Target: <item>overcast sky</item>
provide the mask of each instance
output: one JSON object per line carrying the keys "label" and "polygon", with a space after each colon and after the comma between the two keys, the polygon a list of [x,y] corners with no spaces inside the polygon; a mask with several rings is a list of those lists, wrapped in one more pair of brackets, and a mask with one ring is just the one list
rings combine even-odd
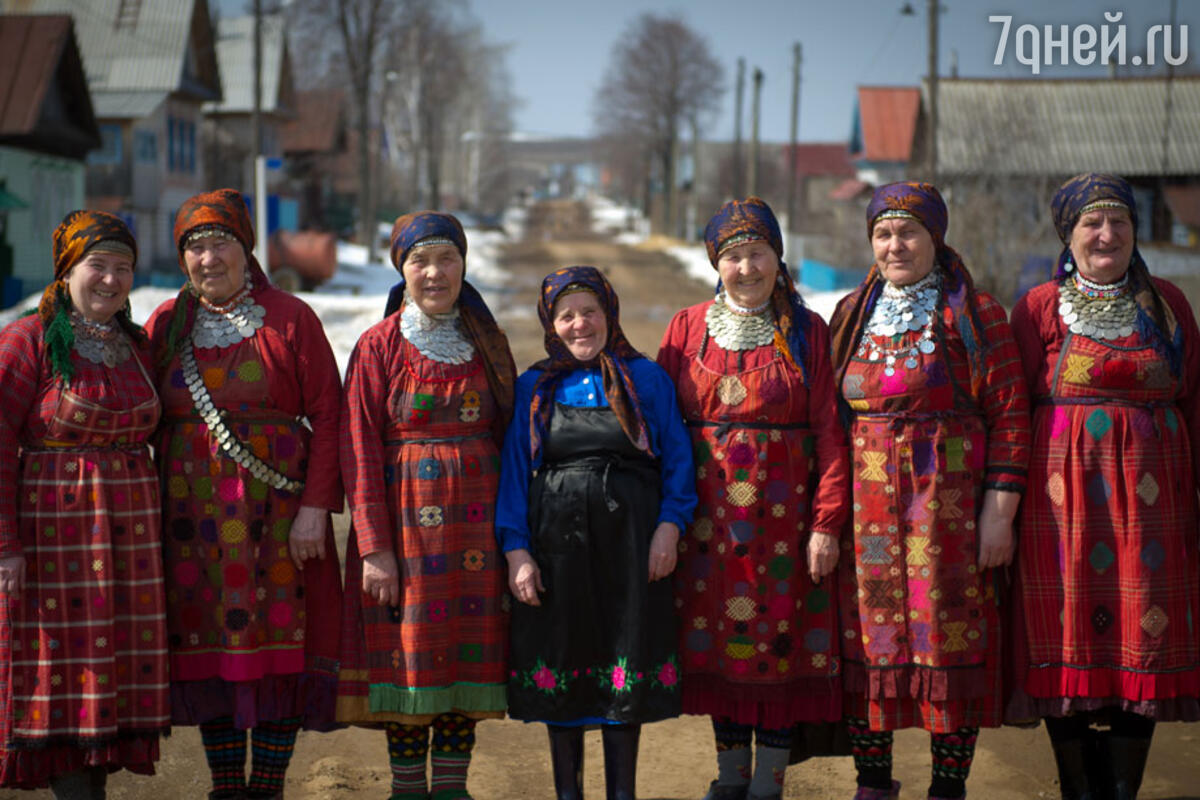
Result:
{"label": "overcast sky", "polygon": [[[927,0],[911,0],[916,14],[902,15],[903,0],[509,0],[467,0],[490,41],[510,45],[508,64],[521,103],[514,116],[519,131],[532,134],[586,136],[593,131],[593,96],[607,69],[613,45],[641,13],[679,14],[706,40],[711,54],[725,68],[727,89],[721,114],[702,132],[707,138],[732,139],[735,77],[738,57],[745,59],[747,70],[744,133],[749,134],[750,74],[757,67],[764,71],[761,130],[764,141],[789,140],[793,42],[801,42],[803,56],[799,137],[806,141],[844,141],[849,135],[857,85],[917,85],[927,70]],[[1153,25],[1170,22],[1171,0],[943,0],[940,22],[940,75],[949,74],[952,54],[956,52],[960,77],[1032,78],[1031,70],[1014,58],[1015,29],[1021,25],[1105,25],[1104,12],[1124,12],[1118,24],[1127,27],[1128,57],[1145,52],[1146,31]],[[1178,72],[1200,73],[1200,0],[1178,0],[1177,23],[1188,25],[1188,61]],[[1013,16],[1005,63],[993,65],[1002,25],[988,22],[989,15]],[[1108,69],[1097,64],[1089,68],[1044,67],[1039,79],[1077,75],[1106,76]],[[1160,52],[1158,68],[1125,66],[1120,74],[1163,74]],[[217,0],[226,15],[246,8],[246,0]]]}

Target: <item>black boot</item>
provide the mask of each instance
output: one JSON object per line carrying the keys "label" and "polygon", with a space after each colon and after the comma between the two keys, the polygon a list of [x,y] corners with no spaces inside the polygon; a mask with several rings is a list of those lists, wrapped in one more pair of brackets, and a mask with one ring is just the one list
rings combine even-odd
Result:
{"label": "black boot", "polygon": [[602,738],[605,764],[606,800],[636,800],[636,770],[640,732],[640,724],[602,725]]}
{"label": "black boot", "polygon": [[547,725],[549,735],[555,790],[557,800],[582,800],[583,748],[583,726],[569,727],[553,725]]}
{"label": "black boot", "polygon": [[1062,800],[1100,800],[1091,790],[1091,783],[1089,779],[1087,758],[1088,754],[1083,738],[1051,742],[1057,767]]}
{"label": "black boot", "polygon": [[1115,778],[1113,786],[1113,800],[1136,800],[1142,781],[1152,738],[1131,738],[1114,736],[1110,734],[1107,740],[1108,759]]}

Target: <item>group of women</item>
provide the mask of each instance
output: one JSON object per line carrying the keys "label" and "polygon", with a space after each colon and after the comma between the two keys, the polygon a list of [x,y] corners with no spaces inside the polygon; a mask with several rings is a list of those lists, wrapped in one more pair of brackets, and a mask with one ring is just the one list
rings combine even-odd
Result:
{"label": "group of women", "polygon": [[[708,223],[704,241],[719,278],[715,299],[677,313],[653,362],[624,338],[616,291],[596,267],[571,266],[545,276],[537,305],[548,355],[518,378],[503,331],[465,275],[467,239],[454,216],[425,211],[396,220],[390,258],[402,275],[379,322],[361,335],[342,383],[319,321],[303,302],[272,288],[251,254],[254,238],[242,196],[228,189],[194,197],[180,210],[173,234],[188,283],[140,329],[128,314],[137,242],[114,216],[74,211],[54,233],[54,278],[37,311],[0,331],[0,496],[0,786],[52,788],[57,798],[101,798],[109,771],[152,773],[160,737],[173,725],[199,725],[216,798],[279,798],[297,732],[357,723],[385,729],[394,800],[463,799],[477,720],[504,717],[547,723],[556,797],[581,800],[584,729],[600,727],[609,800],[634,800],[640,725],[686,713],[711,716],[718,764],[707,800],[781,798],[784,771],[805,732],[844,724],[857,772],[856,800],[895,800],[891,732],[914,726],[930,731],[931,800],[962,799],[980,728],[1045,721],[1066,800],[1136,798],[1156,720],[1200,720],[1200,663],[1196,456],[1189,431],[1200,430],[1200,333],[1182,293],[1149,273],[1136,245],[1137,209],[1128,183],[1091,173],[1067,181],[1052,200],[1063,247],[1056,277],[1022,297],[1009,320],[946,241],[947,207],[933,185],[911,182],[879,187],[866,212],[874,266],[826,323],[805,306],[783,262],[783,238],[771,209],[757,197],[726,203]],[[343,506],[343,487],[353,515],[342,591],[329,515]]]}

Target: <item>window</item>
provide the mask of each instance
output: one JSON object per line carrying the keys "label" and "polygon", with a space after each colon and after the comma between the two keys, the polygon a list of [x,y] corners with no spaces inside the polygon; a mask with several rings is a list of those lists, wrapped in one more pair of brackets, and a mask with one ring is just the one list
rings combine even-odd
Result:
{"label": "window", "polygon": [[123,155],[122,140],[122,133],[120,125],[112,124],[102,124],[98,126],[102,141],[100,149],[91,151],[87,158],[89,164],[119,164],[122,160]]}
{"label": "window", "polygon": [[177,157],[177,144],[178,140],[176,128],[176,121],[174,117],[168,116],[167,121],[167,133],[168,143],[167,147],[168,159],[168,171],[173,171],[176,169]]}
{"label": "window", "polygon": [[168,170],[181,172],[194,173],[196,166],[196,126],[194,122],[170,116],[168,116]]}
{"label": "window", "polygon": [[143,130],[139,130],[135,132],[135,154],[136,160],[140,163],[154,163],[157,159],[157,136],[153,131]]}

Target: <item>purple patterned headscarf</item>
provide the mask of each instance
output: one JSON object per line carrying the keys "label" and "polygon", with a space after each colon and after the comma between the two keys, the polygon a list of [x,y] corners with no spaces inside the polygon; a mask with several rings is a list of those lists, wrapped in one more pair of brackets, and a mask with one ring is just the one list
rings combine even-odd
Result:
{"label": "purple patterned headscarf", "polygon": [[[1082,173],[1064,182],[1054,195],[1051,205],[1056,230],[1064,246],[1059,257],[1055,278],[1059,281],[1065,280],[1072,270],[1070,242],[1073,229],[1083,214],[1094,209],[1123,207],[1130,215],[1135,235],[1138,221],[1136,203],[1131,186],[1119,176],[1103,173]],[[1139,308],[1136,323],[1139,333],[1146,339],[1155,343],[1155,348],[1168,363],[1173,375],[1180,374],[1182,363],[1182,332],[1173,313],[1156,288],[1135,240],[1128,271],[1131,293]]]}
{"label": "purple patterned headscarf", "polygon": [[[775,318],[775,332],[774,343],[778,352],[800,373],[807,383],[808,367],[807,327],[811,322],[802,299],[788,273],[787,265],[783,260],[783,240],[779,224],[769,205],[759,198],[752,195],[744,200],[729,201],[720,208],[709,221],[705,230],[705,243],[710,262],[716,268],[721,252],[730,247],[756,240],[766,241],[778,258],[778,270],[771,296],[771,301]],[[721,291],[722,285],[718,278],[717,291]]]}
{"label": "purple patterned headscarf", "polygon": [[[943,270],[942,303],[949,312],[970,357],[973,393],[981,390],[984,374],[984,358],[988,344],[983,334],[983,327],[977,316],[974,282],[958,252],[944,242],[949,223],[947,207],[938,189],[932,184],[924,182],[899,182],[877,187],[868,206],[866,216],[869,239],[878,220],[897,217],[913,219],[928,231],[935,246],[935,264]],[[839,306],[830,324],[835,368],[839,386],[885,282],[877,264],[873,264],[863,281]]]}
{"label": "purple patterned headscarf", "polygon": [[[572,266],[555,271],[543,279],[538,305],[538,315],[544,329],[544,344],[548,357],[532,366],[541,373],[535,384],[530,409],[531,456],[535,464],[538,460],[542,441],[548,430],[557,386],[569,371],[598,364],[602,371],[605,395],[623,430],[635,446],[654,456],[628,361],[645,357],[628,342],[619,324],[619,300],[610,283],[599,270],[591,266]],[[608,340],[595,360],[586,364],[575,358],[553,328],[553,305],[569,286],[574,290],[581,288],[594,294],[605,311],[608,333]]]}

